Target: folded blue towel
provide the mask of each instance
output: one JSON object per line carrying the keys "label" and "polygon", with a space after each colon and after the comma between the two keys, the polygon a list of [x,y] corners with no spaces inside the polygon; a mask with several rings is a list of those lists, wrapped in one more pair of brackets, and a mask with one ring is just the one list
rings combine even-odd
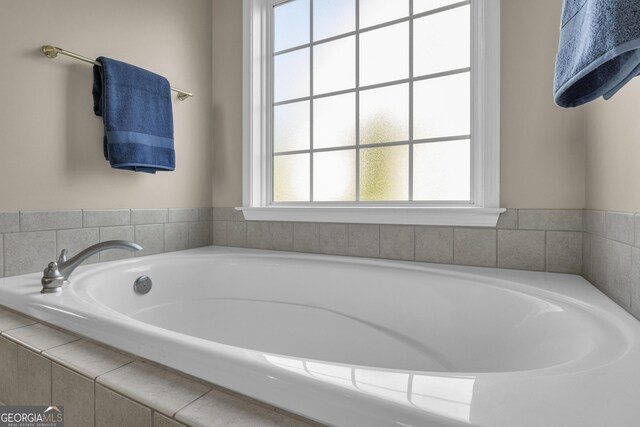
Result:
{"label": "folded blue towel", "polygon": [[175,169],[175,160],[171,96],[169,83],[166,78],[143,69],[118,61],[100,56],[97,60],[102,66],[94,66],[93,98],[95,114],[104,118],[104,155],[113,168],[152,173],[159,171],[170,171]]}
{"label": "folded blue towel", "polygon": [[575,107],[591,101],[601,96],[608,100],[625,84],[640,73],[640,0],[564,0],[562,15],[559,49],[556,60],[556,71],[554,89],[555,100],[558,105],[564,107]]}

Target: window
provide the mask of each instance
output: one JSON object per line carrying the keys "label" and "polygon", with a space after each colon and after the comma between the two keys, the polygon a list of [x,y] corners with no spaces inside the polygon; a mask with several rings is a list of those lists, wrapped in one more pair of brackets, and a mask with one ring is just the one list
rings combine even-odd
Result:
{"label": "window", "polygon": [[285,0],[245,0],[245,111],[244,214],[249,219],[464,225],[495,225],[498,216],[499,138],[499,0]]}

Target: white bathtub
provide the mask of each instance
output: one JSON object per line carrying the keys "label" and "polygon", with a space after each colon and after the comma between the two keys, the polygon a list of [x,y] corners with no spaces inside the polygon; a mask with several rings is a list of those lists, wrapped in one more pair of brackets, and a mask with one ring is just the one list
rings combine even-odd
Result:
{"label": "white bathtub", "polygon": [[[345,426],[618,426],[637,426],[640,420],[640,323],[579,276],[435,265],[212,247],[79,268],[60,295],[40,295],[39,273],[0,280],[0,304],[157,362],[324,423]],[[153,278],[153,288],[147,295],[135,295],[132,282],[142,274]]]}

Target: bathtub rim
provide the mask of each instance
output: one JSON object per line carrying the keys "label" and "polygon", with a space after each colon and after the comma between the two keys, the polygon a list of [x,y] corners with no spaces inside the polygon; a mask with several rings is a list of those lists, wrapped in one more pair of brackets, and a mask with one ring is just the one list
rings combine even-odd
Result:
{"label": "bathtub rim", "polygon": [[[536,290],[545,289],[551,293],[556,286],[564,286],[564,291],[569,293],[579,290],[582,298],[587,298],[587,303],[606,313],[631,334],[634,341],[627,351],[616,360],[611,361],[610,365],[626,363],[630,353],[636,356],[640,355],[638,347],[638,330],[635,318],[607,298],[602,293],[579,276],[551,273],[528,272],[477,267],[447,266],[420,263],[419,268],[451,271],[475,276],[479,275],[491,280],[513,280],[518,277],[525,281],[524,285]],[[328,421],[318,417],[318,408],[312,406],[297,410],[307,402],[301,396],[313,399],[319,393],[323,396],[327,393],[335,392],[335,387],[306,381],[298,376],[277,370],[279,377],[271,379],[264,375],[264,363],[259,364],[251,363],[251,358],[243,359],[243,368],[252,371],[258,370],[264,382],[262,390],[254,393],[228,385],[226,380],[213,381],[199,374],[175,367],[165,361],[125,348],[122,350],[187,373],[265,402],[279,406],[294,413],[322,422]],[[386,264],[417,267],[415,262],[391,261],[359,258],[351,259],[346,257],[243,249],[208,247],[108,263],[82,267],[82,273],[110,267],[116,264],[136,263],[152,257],[181,256],[222,252],[226,254],[274,254],[280,257],[320,257],[330,260],[338,259],[347,262]],[[423,420],[422,413],[407,414],[399,410],[393,402],[386,402],[379,399],[373,406],[371,401],[359,402],[370,409],[358,412],[359,417],[370,418],[373,426],[378,418],[371,415],[384,413],[393,414],[408,421],[415,420]],[[18,305],[23,305],[22,309],[2,302],[8,307],[36,318],[70,330],[81,335],[89,335],[73,328],[58,324],[42,317],[51,317],[53,313],[36,304],[26,304],[14,301]],[[545,378],[553,378],[567,373],[556,366],[558,372],[551,372],[545,367],[541,373],[535,370],[517,371],[509,372],[509,380],[525,378],[544,382]],[[495,383],[504,383],[503,373],[484,373],[476,375],[472,373],[426,372],[435,377],[462,378],[474,377]],[[0,295],[3,295],[2,286],[8,283],[17,284],[32,283],[35,278],[39,278],[38,274],[0,279]],[[292,395],[286,391],[291,384],[298,386],[307,387],[307,393],[300,393],[294,405],[283,403]],[[220,353],[221,359],[227,363],[238,360],[228,354]],[[276,403],[268,398],[274,394],[272,390],[278,390],[279,396],[285,396],[285,400],[278,398]],[[193,348],[193,343],[179,340],[183,345],[180,349],[184,351]],[[343,418],[353,416],[354,410],[338,411]],[[588,375],[592,368],[576,371],[572,375]],[[362,400],[362,396],[351,393],[350,400]],[[108,343],[106,344],[118,348],[122,347]],[[598,366],[594,369],[606,368],[606,366]],[[184,335],[173,331],[167,331],[174,334]],[[554,279],[550,282],[542,277]]]}

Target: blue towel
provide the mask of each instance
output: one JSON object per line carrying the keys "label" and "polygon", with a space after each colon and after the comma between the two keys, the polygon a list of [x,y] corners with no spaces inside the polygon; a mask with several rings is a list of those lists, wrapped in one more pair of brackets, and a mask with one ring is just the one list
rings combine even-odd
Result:
{"label": "blue towel", "polygon": [[608,99],[630,80],[640,73],[640,0],[564,0],[562,16],[559,49],[556,60],[556,69],[554,89],[555,100],[558,105],[564,107],[575,107],[591,101],[601,96]]}
{"label": "blue towel", "polygon": [[175,169],[175,160],[171,96],[169,83],[166,78],[143,69],[118,61],[100,56],[97,60],[103,67],[94,66],[93,98],[95,115],[104,117],[104,139],[103,143],[105,159],[109,161],[113,168],[152,173],[159,171],[170,171]]}

